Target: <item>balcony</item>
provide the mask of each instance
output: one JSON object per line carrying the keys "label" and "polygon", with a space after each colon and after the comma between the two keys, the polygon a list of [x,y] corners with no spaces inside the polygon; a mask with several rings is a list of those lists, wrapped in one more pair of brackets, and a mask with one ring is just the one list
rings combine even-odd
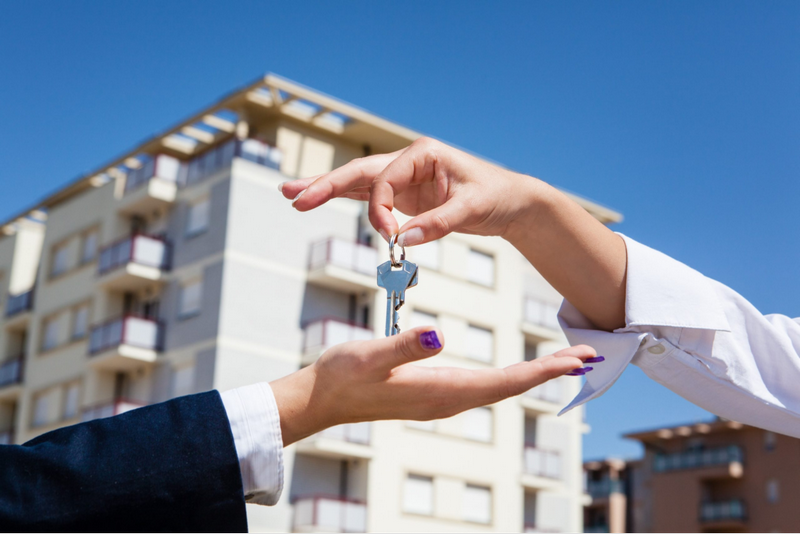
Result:
{"label": "balcony", "polygon": [[281,150],[255,139],[246,139],[242,140],[232,139],[209,150],[189,161],[187,167],[184,185],[191,186],[204,180],[222,170],[230,167],[235,156],[272,169],[279,170],[282,159],[282,154]]}
{"label": "balcony", "polygon": [[564,400],[563,382],[559,379],[553,379],[531,389],[524,393],[520,398],[520,402],[525,409],[530,412],[536,414],[547,414],[558,413],[562,406]]}
{"label": "balcony", "polygon": [[178,185],[182,178],[182,165],[179,159],[162,154],[151,157],[147,155],[139,167],[130,169],[126,176],[123,194],[120,205],[120,211],[124,214],[148,214],[156,210],[173,204],[177,196]]}
{"label": "balcony", "polygon": [[166,272],[169,268],[170,244],[163,238],[141,234],[134,234],[101,249],[98,262],[98,274],[101,284],[109,289],[129,291],[136,290],[153,282],[163,281]]}
{"label": "balcony", "polygon": [[727,531],[743,528],[747,520],[746,507],[744,501],[737,499],[722,501],[701,503],[699,511],[699,520],[704,529],[715,531]]}
{"label": "balcony", "polygon": [[376,271],[378,263],[377,250],[366,245],[337,238],[330,238],[312,245],[310,252],[308,281],[337,291],[354,292],[377,289],[377,276]]}
{"label": "balcony", "polygon": [[131,370],[140,366],[144,363],[151,363],[156,361],[158,354],[162,349],[164,333],[163,325],[158,321],[152,319],[130,315],[121,317],[93,327],[90,334],[89,347],[90,362],[94,367],[122,371]]}
{"label": "balcony", "polygon": [[302,362],[305,366],[317,360],[324,351],[331,347],[348,341],[373,339],[374,335],[372,330],[358,324],[330,317],[326,317],[307,324],[304,330],[304,338]]}
{"label": "balcony", "polygon": [[318,495],[296,497],[294,504],[294,512],[293,531],[298,532],[367,532],[367,507],[364,501],[342,497]]}
{"label": "balcony", "polygon": [[713,478],[740,478],[743,473],[744,454],[741,447],[734,445],[714,448],[702,450],[694,450],[663,454],[657,454],[654,459],[653,468],[655,472],[666,472],[690,469],[703,469],[702,478],[708,479]]}
{"label": "balcony", "polygon": [[16,397],[21,391],[21,386],[23,375],[24,356],[18,356],[0,363],[0,400],[4,400]]}
{"label": "balcony", "polygon": [[34,295],[33,289],[16,295],[9,295],[6,304],[6,308],[5,315],[7,320],[13,317],[20,316],[33,309]]}
{"label": "balcony", "polygon": [[586,492],[594,499],[604,499],[613,493],[625,494],[625,485],[623,480],[605,478],[601,480],[588,482]]}
{"label": "balcony", "polygon": [[300,441],[297,445],[297,452],[322,457],[338,459],[370,459],[374,455],[370,445],[371,424],[367,422],[362,422],[331,427]]}
{"label": "balcony", "polygon": [[531,445],[526,445],[524,449],[524,472],[522,482],[524,486],[533,489],[552,489],[558,487],[562,477],[562,465],[561,456],[558,451],[544,450]]}
{"label": "balcony", "polygon": [[557,315],[560,305],[546,302],[534,297],[525,297],[524,301],[522,330],[530,339],[536,342],[558,340],[564,337],[557,319]]}
{"label": "balcony", "polygon": [[115,416],[146,405],[140,402],[119,398],[112,401],[95,405],[84,409],[82,415],[82,421],[85,422]]}

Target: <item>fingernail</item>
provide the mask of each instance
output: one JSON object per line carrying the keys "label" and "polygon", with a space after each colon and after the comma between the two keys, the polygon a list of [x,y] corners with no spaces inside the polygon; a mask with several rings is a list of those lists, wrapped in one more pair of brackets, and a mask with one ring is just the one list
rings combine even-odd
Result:
{"label": "fingernail", "polygon": [[306,188],[296,195],[292,201],[292,206],[293,208],[295,204],[307,190]]}
{"label": "fingernail", "polygon": [[586,363],[599,363],[605,361],[605,360],[604,356],[598,356],[594,357],[588,358],[583,362]]}
{"label": "fingernail", "polygon": [[417,227],[418,228],[413,228],[401,234],[398,238],[398,244],[403,247],[408,246],[412,246],[420,243],[423,241],[424,237],[422,229]]}
{"label": "fingernail", "polygon": [[282,192],[284,185],[288,182],[280,182],[277,187],[279,192],[283,193]]}
{"label": "fingernail", "polygon": [[382,237],[388,244],[389,241],[389,237],[388,233],[384,230],[379,230],[379,233]]}
{"label": "fingernail", "polygon": [[423,332],[420,336],[420,342],[423,347],[427,349],[438,349],[442,347],[436,332],[437,331],[431,331]]}
{"label": "fingernail", "polygon": [[581,376],[593,370],[593,367],[584,367],[582,368],[578,368],[566,373],[565,374],[565,375],[570,376]]}

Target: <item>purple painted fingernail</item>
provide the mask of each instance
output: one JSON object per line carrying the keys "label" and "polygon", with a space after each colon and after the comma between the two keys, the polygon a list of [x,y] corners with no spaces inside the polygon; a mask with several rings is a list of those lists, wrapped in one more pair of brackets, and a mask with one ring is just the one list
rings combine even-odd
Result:
{"label": "purple painted fingernail", "polygon": [[603,356],[598,356],[594,357],[588,358],[583,362],[586,363],[597,363],[605,361],[605,357]]}
{"label": "purple painted fingernail", "polygon": [[585,367],[581,368],[578,368],[564,374],[567,376],[581,376],[593,370],[593,367]]}
{"label": "purple painted fingernail", "polygon": [[420,341],[422,346],[427,349],[438,349],[442,347],[437,335],[436,331],[427,331],[420,334]]}

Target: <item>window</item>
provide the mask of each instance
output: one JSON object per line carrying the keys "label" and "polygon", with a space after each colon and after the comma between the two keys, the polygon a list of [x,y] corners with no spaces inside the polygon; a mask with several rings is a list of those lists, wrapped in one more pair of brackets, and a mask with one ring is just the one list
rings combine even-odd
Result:
{"label": "window", "polygon": [[470,358],[485,362],[491,362],[493,359],[493,346],[494,344],[492,331],[487,329],[472,325],[468,325],[465,343],[467,350],[466,355]]}
{"label": "window", "polygon": [[491,522],[491,490],[487,487],[472,485],[467,485],[464,490],[462,505],[462,516],[465,521],[487,524]]}
{"label": "window", "polygon": [[764,435],[764,446],[766,451],[771,451],[775,450],[776,446],[777,437],[775,433],[768,431],[766,431]]}
{"label": "window", "polygon": [[57,418],[55,412],[58,402],[61,389],[56,387],[39,393],[35,396],[34,408],[33,426],[40,426],[54,422]]}
{"label": "window", "polygon": [[420,421],[408,420],[405,425],[410,428],[432,432],[435,432],[436,428],[436,420],[426,421]]}
{"label": "window", "polygon": [[81,252],[81,263],[86,263],[92,261],[94,258],[97,250],[98,234],[97,230],[93,230],[84,234]]}
{"label": "window", "polygon": [[484,442],[491,442],[493,431],[493,414],[491,409],[487,407],[480,407],[465,412],[461,415],[462,421],[462,434],[464,438]]}
{"label": "window", "polygon": [[173,396],[176,397],[187,395],[194,392],[194,372],[195,368],[192,364],[188,366],[180,367],[174,371],[173,378]]}
{"label": "window", "polygon": [[208,199],[205,199],[190,205],[187,216],[186,231],[186,236],[190,237],[206,231],[209,225],[209,208],[210,204]]}
{"label": "window", "polygon": [[72,339],[79,339],[84,337],[87,333],[88,322],[89,306],[87,305],[83,305],[75,309],[73,318],[72,333]]}
{"label": "window", "polygon": [[196,280],[185,285],[181,288],[179,300],[179,317],[185,317],[195,315],[199,313],[201,309],[202,291],[202,283],[200,280]]}
{"label": "window", "polygon": [[490,287],[494,285],[494,259],[491,255],[471,249],[470,248],[467,264],[467,279],[472,282]]}
{"label": "window", "polygon": [[410,321],[410,327],[413,328],[420,326],[437,326],[437,316],[433,314],[428,313],[417,310],[413,310],[411,314]]}
{"label": "window", "polygon": [[46,351],[54,348],[59,345],[60,316],[56,316],[49,318],[44,321],[42,349]]}
{"label": "window", "polygon": [[773,504],[779,502],[779,481],[775,479],[772,479],[767,482],[767,488],[766,486],[767,494],[767,501]]}
{"label": "window", "polygon": [[411,248],[410,258],[418,265],[432,269],[439,269],[439,257],[440,243],[438,240],[432,242],[412,247]]}
{"label": "window", "polygon": [[76,417],[78,414],[78,408],[80,387],[78,383],[73,383],[68,385],[66,389],[63,415],[64,419],[70,419]]}
{"label": "window", "polygon": [[60,275],[68,270],[68,251],[67,244],[63,244],[53,248],[51,271],[51,276],[54,277]]}
{"label": "window", "polygon": [[403,501],[403,510],[408,513],[427,515],[433,515],[433,479],[430,477],[421,476],[409,474],[404,484]]}

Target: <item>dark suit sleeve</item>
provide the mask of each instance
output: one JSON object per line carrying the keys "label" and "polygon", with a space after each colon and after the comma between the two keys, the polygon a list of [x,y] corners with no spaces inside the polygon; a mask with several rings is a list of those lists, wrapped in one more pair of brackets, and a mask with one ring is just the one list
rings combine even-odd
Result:
{"label": "dark suit sleeve", "polygon": [[141,408],[118,416],[80,424],[52,431],[22,445],[0,446],[0,531],[248,531],[240,469],[228,418],[218,392],[212,391]]}

